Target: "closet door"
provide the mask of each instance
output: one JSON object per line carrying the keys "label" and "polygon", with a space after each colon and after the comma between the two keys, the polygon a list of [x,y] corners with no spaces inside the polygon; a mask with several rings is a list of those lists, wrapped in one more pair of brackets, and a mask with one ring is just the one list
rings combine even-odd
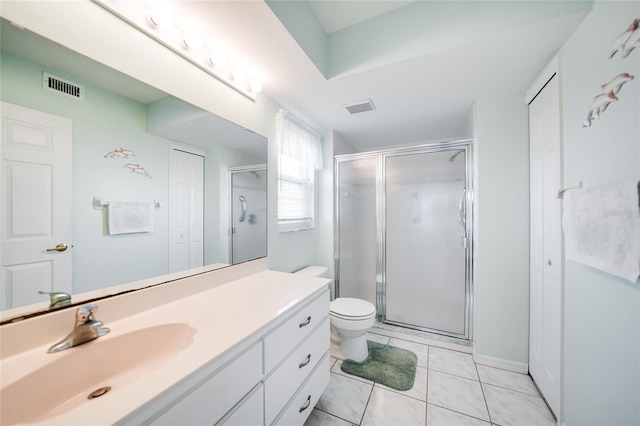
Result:
{"label": "closet door", "polygon": [[531,185],[530,250],[530,344],[529,365],[530,373],[553,411],[558,417],[560,408],[561,340],[562,252],[561,217],[561,202],[556,195],[561,186],[561,157],[559,96],[558,77],[554,76],[529,105],[530,135],[530,179]]}
{"label": "closet door", "polygon": [[202,156],[175,149],[170,149],[169,191],[169,269],[170,273],[203,266],[204,260],[204,244],[203,227],[204,213],[203,209],[204,199],[203,183],[204,175],[204,160]]}

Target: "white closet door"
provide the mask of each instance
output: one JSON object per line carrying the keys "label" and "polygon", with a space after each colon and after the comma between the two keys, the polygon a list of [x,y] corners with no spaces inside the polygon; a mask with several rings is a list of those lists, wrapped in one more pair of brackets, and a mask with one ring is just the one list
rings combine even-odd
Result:
{"label": "white closet door", "polygon": [[561,228],[561,201],[557,197],[557,193],[561,186],[561,154],[558,76],[554,76],[529,105],[530,135],[531,224],[530,331],[530,344],[529,365],[530,373],[557,417],[560,413],[561,361],[562,241]]}
{"label": "white closet door", "polygon": [[204,160],[202,156],[171,148],[170,154],[169,211],[169,272],[176,272],[197,267],[203,266],[204,260],[203,210],[204,200],[203,182],[204,176]]}
{"label": "white closet door", "polygon": [[[72,285],[71,222],[71,187],[72,121],[69,119],[3,102],[1,106],[2,111],[1,140],[2,165],[1,236],[1,256],[0,305],[3,310],[47,300],[47,296],[39,295],[38,291],[59,291],[71,293]],[[64,243],[69,249],[49,250]]]}

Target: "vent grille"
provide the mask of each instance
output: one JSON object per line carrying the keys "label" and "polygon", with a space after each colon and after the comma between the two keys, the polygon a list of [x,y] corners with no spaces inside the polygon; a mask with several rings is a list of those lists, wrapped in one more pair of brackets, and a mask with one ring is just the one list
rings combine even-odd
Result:
{"label": "vent grille", "polygon": [[348,104],[343,105],[351,115],[365,112],[375,110],[375,107],[371,99],[367,99],[369,100],[360,101],[356,103]]}
{"label": "vent grille", "polygon": [[45,72],[43,72],[43,88],[78,100],[84,100],[84,87],[80,85]]}

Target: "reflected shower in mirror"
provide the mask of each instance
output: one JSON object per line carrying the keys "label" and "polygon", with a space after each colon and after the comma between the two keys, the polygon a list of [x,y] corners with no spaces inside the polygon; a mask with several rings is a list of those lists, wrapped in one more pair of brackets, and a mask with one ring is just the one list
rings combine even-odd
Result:
{"label": "reflected shower in mirror", "polygon": [[38,291],[73,293],[72,302],[115,294],[220,267],[266,256],[266,138],[113,70],[4,20],[0,21],[1,34],[2,168],[2,230],[0,301],[4,320],[48,308],[47,297]]}

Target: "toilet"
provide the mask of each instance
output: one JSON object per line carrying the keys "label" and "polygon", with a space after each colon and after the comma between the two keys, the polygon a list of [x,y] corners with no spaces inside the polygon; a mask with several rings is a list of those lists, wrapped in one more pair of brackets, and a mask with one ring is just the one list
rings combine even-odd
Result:
{"label": "toilet", "polygon": [[[346,298],[337,298],[330,303],[331,355],[339,359],[350,359],[359,362],[366,360],[369,354],[366,338],[367,333],[375,323],[376,311],[375,306],[371,303],[362,299]],[[295,273],[316,277],[327,277],[328,268],[321,266],[309,266],[298,271]]]}

